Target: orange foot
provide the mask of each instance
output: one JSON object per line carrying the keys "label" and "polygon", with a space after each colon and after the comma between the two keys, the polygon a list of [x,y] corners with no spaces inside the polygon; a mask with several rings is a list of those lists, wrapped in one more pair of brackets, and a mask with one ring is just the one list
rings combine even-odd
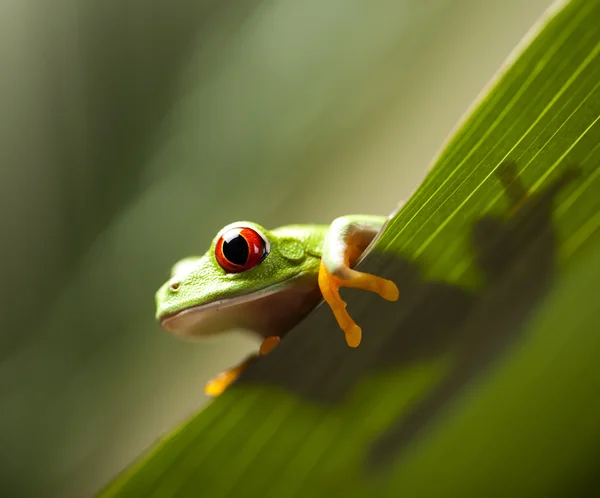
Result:
{"label": "orange foot", "polygon": [[227,370],[221,373],[216,377],[208,382],[205,387],[205,394],[209,396],[214,397],[221,395],[232,383],[236,381],[241,374],[260,356],[264,356],[273,350],[280,343],[280,337],[276,336],[271,336],[264,339],[260,347],[258,357],[256,354],[251,355],[238,365]]}
{"label": "orange foot", "polygon": [[318,278],[319,286],[325,300],[329,304],[339,325],[345,334],[347,344],[351,347],[356,347],[360,344],[362,335],[361,329],[350,316],[346,309],[347,304],[340,298],[339,291],[340,287],[358,288],[376,293],[383,298],[389,301],[396,301],[400,295],[397,286],[392,281],[373,275],[356,271],[346,267],[344,271],[344,277],[335,276],[328,272],[323,263],[321,263]]}

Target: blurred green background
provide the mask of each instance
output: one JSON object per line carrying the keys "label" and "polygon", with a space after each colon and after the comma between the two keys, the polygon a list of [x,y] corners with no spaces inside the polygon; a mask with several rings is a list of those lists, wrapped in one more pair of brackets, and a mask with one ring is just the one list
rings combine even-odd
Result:
{"label": "blurred green background", "polygon": [[0,4],[0,217],[2,281],[0,320],[0,488],[3,496],[88,497],[152,442],[206,403],[202,388],[207,379],[254,349],[258,342],[239,333],[201,343],[187,343],[163,333],[154,320],[154,292],[168,276],[170,266],[180,257],[204,252],[215,233],[231,220],[250,219],[269,227],[298,222],[324,222],[351,212],[388,213],[415,188],[447,135],[522,36],[549,5],[551,0],[408,0],[206,1],[8,0]]}

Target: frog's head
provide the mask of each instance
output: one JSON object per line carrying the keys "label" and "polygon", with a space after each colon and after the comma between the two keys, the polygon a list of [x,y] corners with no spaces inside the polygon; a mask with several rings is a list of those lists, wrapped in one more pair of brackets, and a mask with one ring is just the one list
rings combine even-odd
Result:
{"label": "frog's head", "polygon": [[302,238],[288,232],[278,233],[271,232],[257,224],[248,222],[237,222],[226,226],[214,238],[208,251],[201,257],[183,259],[173,266],[170,279],[156,292],[156,316],[165,330],[181,335],[211,335],[233,327],[258,328],[267,333],[269,324],[278,313],[286,313],[286,306],[291,310],[299,310],[309,294],[314,296],[315,281],[309,278],[318,272],[319,259],[306,251]]}

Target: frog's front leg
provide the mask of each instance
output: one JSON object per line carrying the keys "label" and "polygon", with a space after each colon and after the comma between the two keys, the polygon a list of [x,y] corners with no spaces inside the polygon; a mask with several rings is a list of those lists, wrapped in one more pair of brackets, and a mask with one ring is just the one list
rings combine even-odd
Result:
{"label": "frog's front leg", "polygon": [[325,300],[330,306],[339,325],[345,333],[347,344],[351,347],[356,347],[360,344],[362,335],[361,329],[354,321],[346,310],[346,304],[341,298],[339,292],[340,287],[358,288],[377,293],[383,298],[389,301],[396,301],[399,296],[398,288],[392,281],[366,273],[356,271],[351,268],[380,230],[388,218],[377,216],[356,215],[338,218],[332,223],[325,240],[318,279],[319,286]]}
{"label": "frog's front leg", "polygon": [[243,372],[260,356],[264,356],[273,350],[279,343],[281,338],[277,336],[269,336],[264,339],[260,346],[258,355],[252,354],[239,364],[226,370],[213,379],[208,382],[205,387],[205,394],[209,396],[214,397],[221,395],[232,383],[236,381]]}

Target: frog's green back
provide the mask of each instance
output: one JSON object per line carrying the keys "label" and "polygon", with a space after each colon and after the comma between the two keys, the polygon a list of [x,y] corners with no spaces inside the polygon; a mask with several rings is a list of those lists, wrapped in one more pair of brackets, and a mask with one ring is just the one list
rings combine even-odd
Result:
{"label": "frog's green back", "polygon": [[307,254],[314,256],[320,259],[322,255],[323,244],[330,226],[328,225],[286,225],[275,229],[271,232],[279,241],[280,248],[285,246],[285,240],[294,240],[302,243]]}

